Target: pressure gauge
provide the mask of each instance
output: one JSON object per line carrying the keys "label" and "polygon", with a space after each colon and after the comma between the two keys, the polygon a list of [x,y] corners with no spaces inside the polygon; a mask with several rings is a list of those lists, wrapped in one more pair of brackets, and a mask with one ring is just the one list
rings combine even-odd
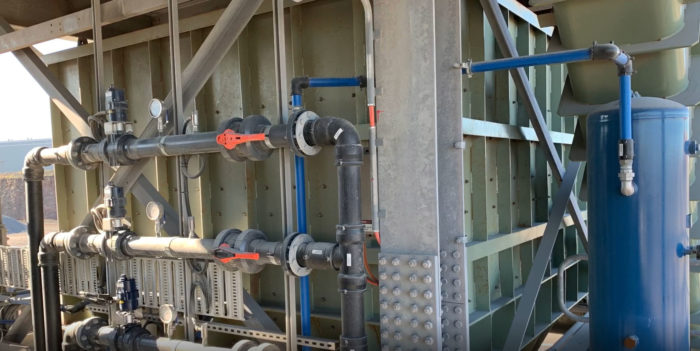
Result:
{"label": "pressure gauge", "polygon": [[160,222],[162,219],[164,215],[164,209],[163,205],[159,203],[154,201],[151,201],[147,204],[146,209],[146,214],[148,219],[153,221]]}
{"label": "pressure gauge", "polygon": [[153,118],[158,118],[162,115],[164,108],[164,106],[163,101],[155,98],[151,99],[148,105],[149,115]]}
{"label": "pressure gauge", "polygon": [[162,323],[166,324],[167,325],[171,324],[177,321],[178,316],[177,312],[172,304],[164,304],[159,307],[159,317]]}

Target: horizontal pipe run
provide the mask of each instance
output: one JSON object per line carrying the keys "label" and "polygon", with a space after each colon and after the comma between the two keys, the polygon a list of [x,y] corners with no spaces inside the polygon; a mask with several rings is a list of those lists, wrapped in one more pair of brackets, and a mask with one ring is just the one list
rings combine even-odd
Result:
{"label": "horizontal pipe run", "polygon": [[106,139],[99,143],[85,145],[80,154],[82,161],[89,164],[101,162],[108,162],[112,159],[115,159],[122,163],[134,162],[141,159],[156,157],[189,155],[220,152],[222,148],[216,143],[217,132],[192,133],[191,134],[167,136],[143,139],[138,139],[130,135],[122,137],[112,144]]}
{"label": "horizontal pipe run", "polygon": [[363,79],[359,77],[352,77],[348,78],[309,78],[309,87],[339,87],[360,86],[364,85]]}
{"label": "horizontal pipe run", "polygon": [[554,64],[567,63],[591,60],[592,56],[591,49],[587,48],[585,49],[569,50],[565,51],[527,56],[512,58],[505,58],[482,62],[471,63],[467,64],[463,73],[467,74],[476,73],[499,70],[504,70],[530,66]]}
{"label": "horizontal pipe run", "polygon": [[83,349],[108,349],[114,351],[229,351],[232,349],[204,345],[187,341],[153,336],[149,331],[139,325],[108,326],[106,320],[96,317],[92,317],[87,319],[67,325],[62,344],[64,350]]}
{"label": "horizontal pipe run", "polygon": [[293,78],[291,82],[291,95],[301,95],[304,89],[311,87],[346,87],[357,86],[362,87],[366,86],[367,80],[364,76],[359,76],[355,77],[333,78],[321,78],[299,77]]}
{"label": "horizontal pipe run", "polygon": [[626,71],[626,67],[631,63],[631,57],[621,51],[617,45],[613,44],[597,44],[589,48],[570,50],[519,57],[505,58],[481,62],[466,62],[461,65],[462,73],[469,75],[476,73],[499,70],[506,70],[541,65],[572,63],[591,60],[609,60],[615,63],[621,71]]}
{"label": "horizontal pipe run", "polygon": [[154,237],[132,236],[124,242],[123,249],[124,253],[132,257],[155,256],[174,258],[203,259],[211,259],[214,246],[214,239],[195,239],[180,237]]}
{"label": "horizontal pipe run", "polygon": [[220,146],[216,143],[217,132],[204,132],[189,134],[168,136],[159,138],[143,139],[138,139],[126,149],[127,156],[132,159],[148,158],[158,156],[189,155],[193,154],[214,153],[220,151]]}
{"label": "horizontal pipe run", "polygon": [[[70,232],[51,233],[45,237],[42,245],[58,252],[66,252],[71,255],[80,258],[86,258],[96,254],[117,259],[127,259],[131,257],[157,257],[177,259],[198,259],[216,261],[215,251],[218,247],[215,239],[208,239],[177,237],[148,237],[125,234],[112,235],[109,239],[105,234],[91,234],[86,232],[87,227],[79,227]],[[336,243],[310,242],[301,244],[297,252],[296,259],[301,266],[311,269],[339,269],[342,264],[342,257],[339,247]],[[271,242],[266,240],[258,239],[250,242],[246,247],[246,252],[259,253],[259,259],[254,262],[259,265],[281,265],[285,254],[285,244],[281,242]],[[231,248],[237,250],[236,246]]]}

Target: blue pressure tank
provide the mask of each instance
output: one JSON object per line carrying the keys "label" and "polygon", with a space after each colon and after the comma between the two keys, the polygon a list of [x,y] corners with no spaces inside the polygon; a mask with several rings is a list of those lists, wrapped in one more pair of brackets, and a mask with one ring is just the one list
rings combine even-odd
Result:
{"label": "blue pressure tank", "polygon": [[618,103],[612,103],[587,118],[587,141],[589,200],[588,213],[589,235],[589,276],[590,350],[690,350],[689,315],[688,257],[682,254],[682,248],[688,246],[688,158],[685,151],[688,134],[689,109],[664,98],[633,98],[632,106],[634,149],[635,194],[628,197],[621,195],[620,190],[618,151],[619,129]]}

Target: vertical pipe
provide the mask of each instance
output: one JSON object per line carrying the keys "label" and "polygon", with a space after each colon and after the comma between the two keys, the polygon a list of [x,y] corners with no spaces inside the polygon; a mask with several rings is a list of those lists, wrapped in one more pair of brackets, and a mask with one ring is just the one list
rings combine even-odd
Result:
{"label": "vertical pipe", "polygon": [[31,279],[30,283],[32,315],[32,321],[34,329],[34,346],[35,350],[46,350],[44,323],[43,325],[44,315],[41,278],[38,257],[39,247],[44,233],[43,210],[43,191],[42,187],[43,169],[37,174],[31,169],[25,166],[24,173],[26,192],[26,204],[27,224],[28,240],[30,255],[30,269]]}
{"label": "vertical pipe", "polygon": [[58,268],[58,253],[54,250],[45,250],[41,249],[39,253],[39,263],[41,267],[43,297],[46,350],[57,351],[61,349],[62,329],[61,321],[60,302],[59,277]]}
{"label": "vertical pipe", "polygon": [[360,171],[363,149],[359,143],[354,145],[338,145],[336,153],[338,162],[339,202],[339,224],[336,232],[337,240],[341,245],[341,252],[346,259],[339,273],[339,281],[341,296],[342,333],[341,340],[341,350],[367,350],[367,342],[364,315],[364,292],[366,288],[366,279],[362,261],[363,253],[364,233],[363,226],[361,222],[360,183],[361,176]]}
{"label": "vertical pipe", "polygon": [[632,124],[631,101],[632,97],[631,82],[631,75],[627,74],[623,74],[619,76],[620,96],[620,139],[625,140],[632,139]]}
{"label": "vertical pipe", "polygon": [[295,108],[300,108],[302,105],[302,99],[301,95],[294,94],[293,96],[292,94],[292,106]]}
{"label": "vertical pipe", "polygon": [[376,239],[380,241],[379,230],[378,201],[378,192],[377,177],[378,173],[377,160],[376,135],[375,98],[376,94],[374,78],[374,40],[373,17],[372,5],[369,0],[361,0],[363,6],[365,17],[365,34],[366,68],[367,101],[369,122],[370,126],[370,135],[369,140],[371,175],[370,174],[371,194],[372,229]]}
{"label": "vertical pipe", "polygon": [[[296,209],[297,231],[303,233],[307,233],[306,199],[305,178],[305,162],[303,157],[295,156],[295,172],[296,194]],[[311,323],[310,288],[308,275],[300,278],[300,302],[301,322],[302,336],[311,336]],[[292,105],[295,110],[302,107],[302,96],[295,93],[292,97]],[[310,347],[303,347],[303,351],[309,351]]]}

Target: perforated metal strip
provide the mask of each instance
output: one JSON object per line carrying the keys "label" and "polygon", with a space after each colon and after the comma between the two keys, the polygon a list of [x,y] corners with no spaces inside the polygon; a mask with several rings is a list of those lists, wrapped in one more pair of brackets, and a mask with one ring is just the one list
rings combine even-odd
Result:
{"label": "perforated metal strip", "polygon": [[[286,343],[286,335],[282,333],[269,332],[250,329],[248,328],[218,323],[207,323],[205,328],[209,331],[223,333],[250,338],[269,341],[273,342]],[[329,350],[339,350],[339,343],[336,341],[325,339],[301,336],[297,336],[297,342],[299,346],[308,346],[316,349]]]}

